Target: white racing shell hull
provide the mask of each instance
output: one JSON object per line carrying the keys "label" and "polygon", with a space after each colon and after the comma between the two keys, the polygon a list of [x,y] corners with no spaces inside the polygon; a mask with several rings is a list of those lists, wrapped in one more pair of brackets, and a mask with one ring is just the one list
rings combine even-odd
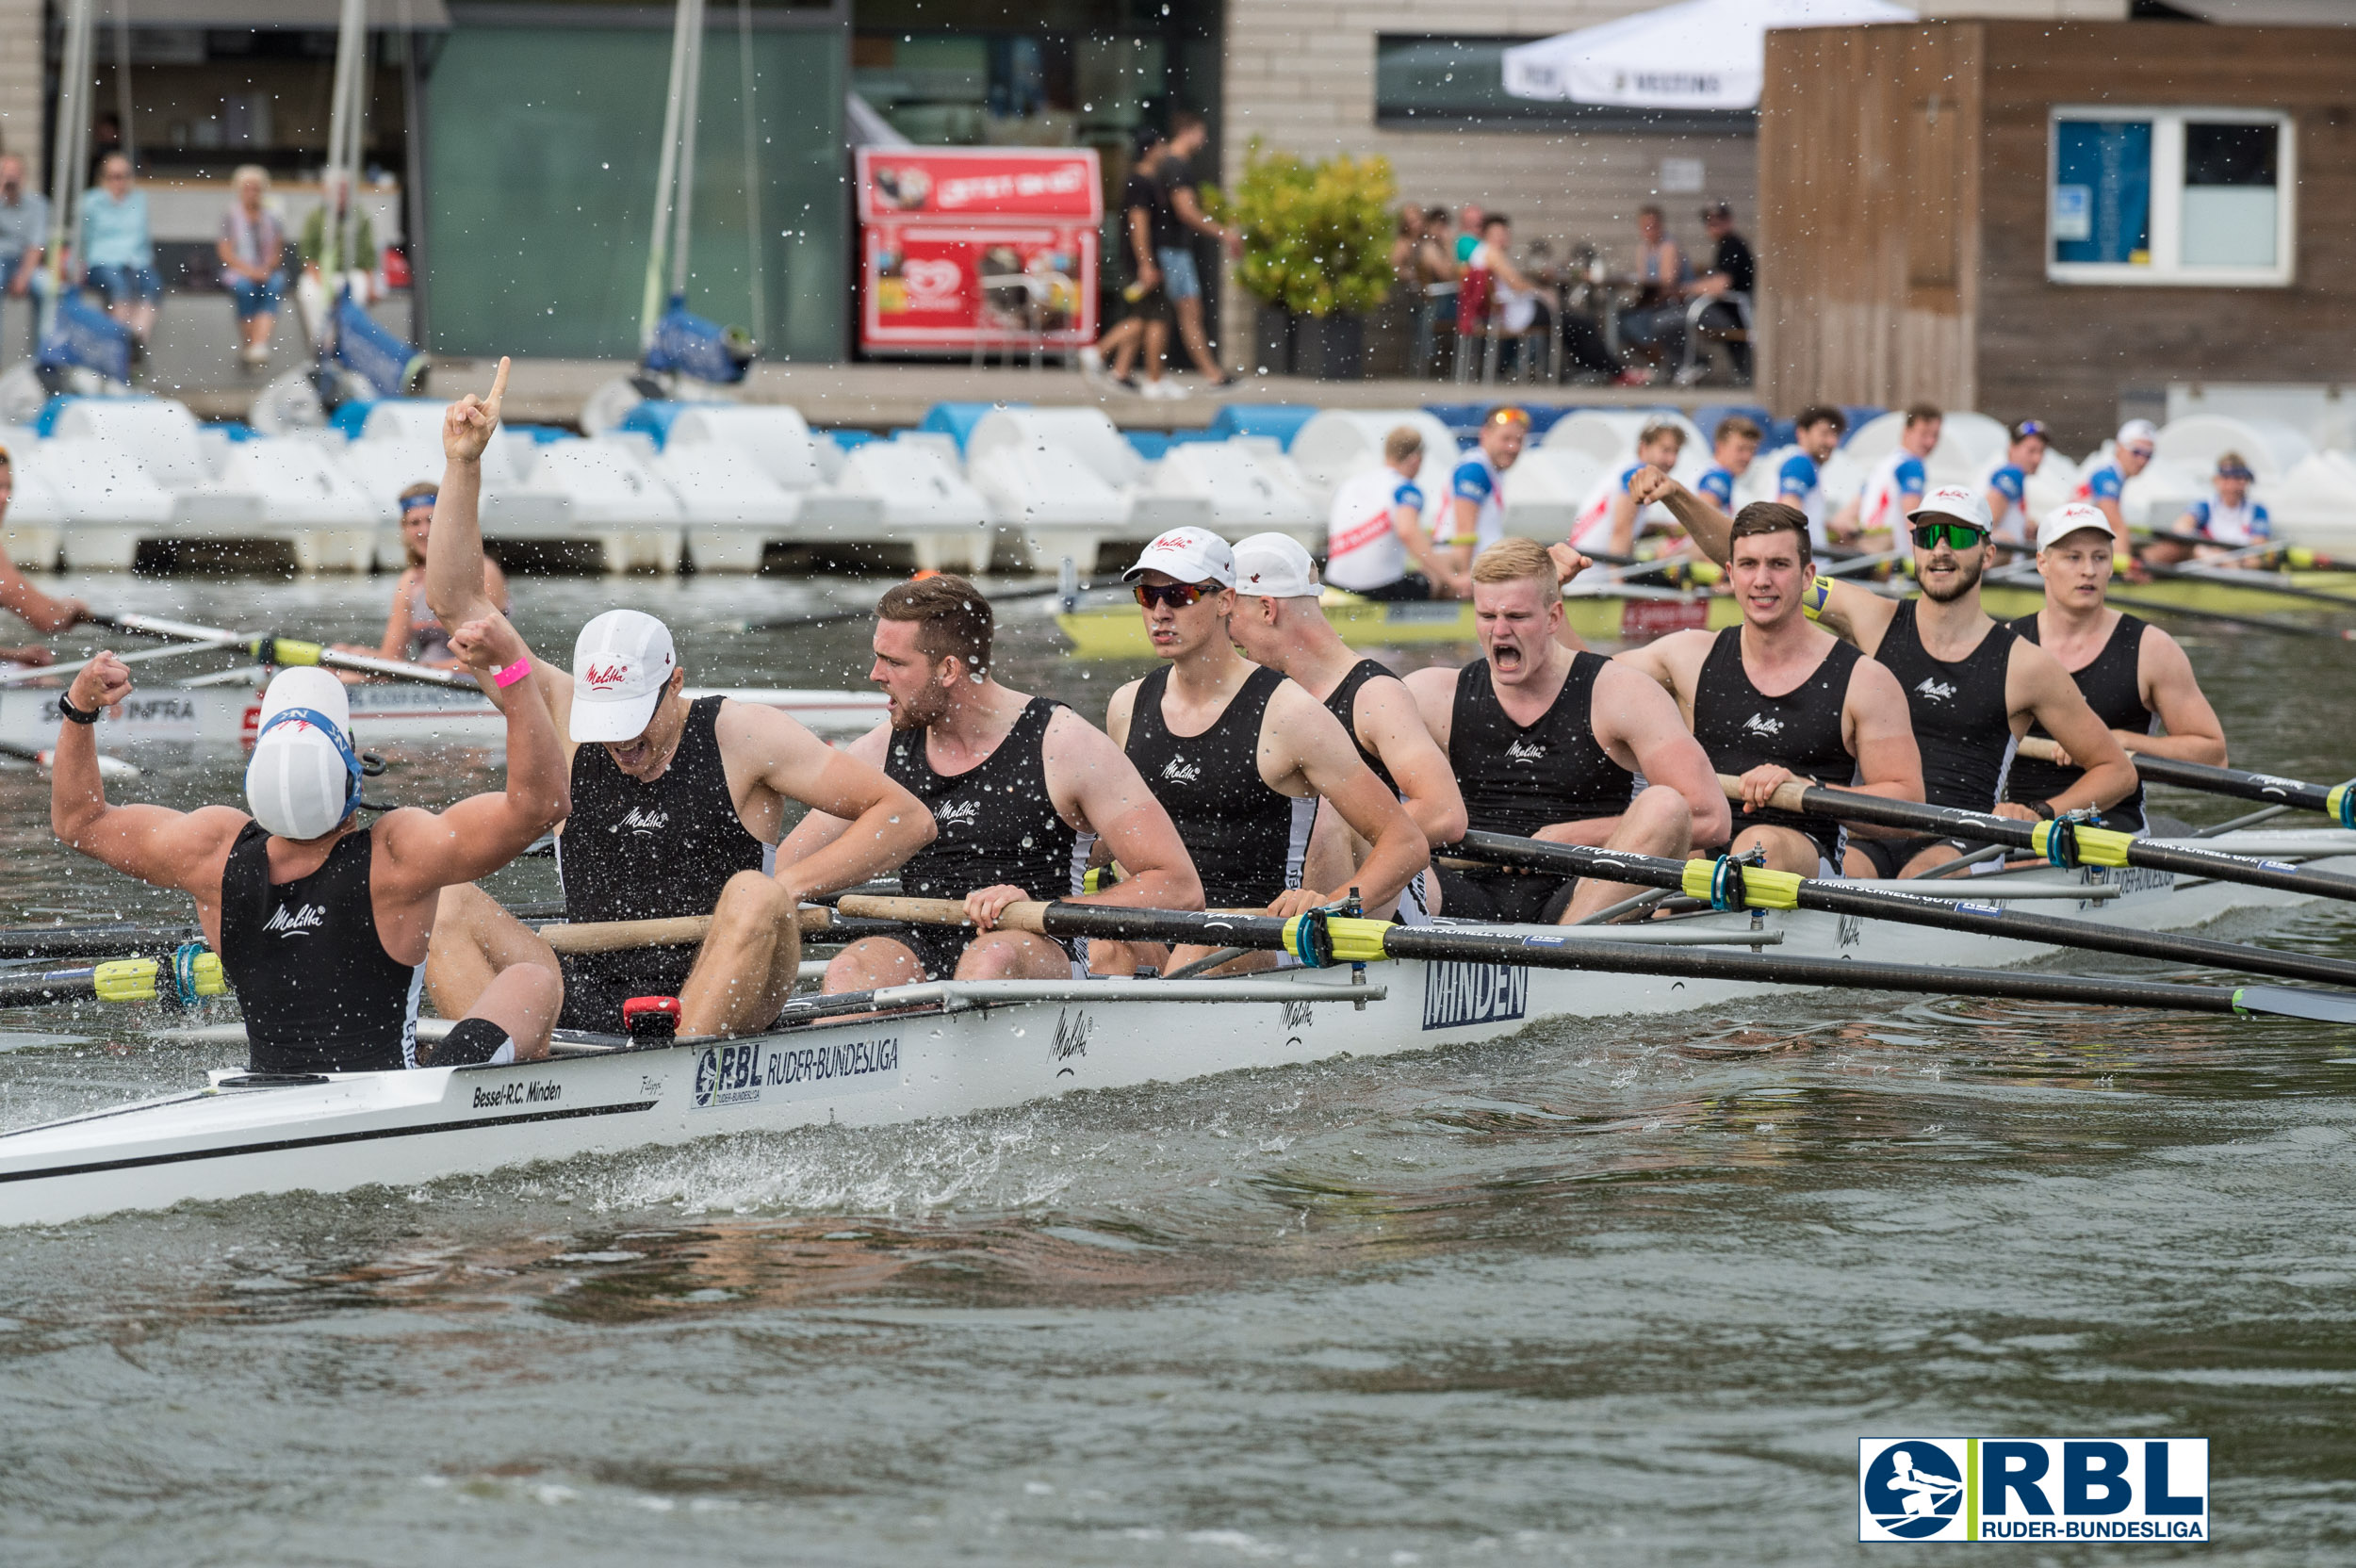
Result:
{"label": "white racing shell hull", "polygon": [[[163,746],[190,750],[229,751],[251,745],[259,716],[260,687],[231,685],[191,688],[167,685],[140,688],[99,721],[100,749],[110,752]],[[380,750],[445,746],[502,747],[505,721],[480,693],[422,684],[383,682],[348,687],[354,734],[363,748]],[[776,689],[714,689],[730,697],[779,709],[821,735],[838,738],[864,733],[885,720],[887,704],[879,694],[847,691]],[[43,749],[55,745],[60,720],[55,690],[16,688],[0,691],[0,741]],[[690,690],[690,698],[712,694]]]}
{"label": "white racing shell hull", "polygon": [[[268,1193],[412,1184],[442,1177],[753,1131],[904,1122],[1009,1106],[1082,1088],[1112,1088],[1351,1055],[1372,1056],[1499,1037],[1548,1018],[1667,1014],[1725,1005],[1780,987],[1467,963],[1401,961],[1370,965],[1359,980],[1346,968],[1208,982],[955,983],[905,988],[911,1010],[857,1021],[822,1021],[744,1039],[567,1055],[531,1065],[354,1074],[276,1085],[244,1084],[224,1073],[212,1087],[0,1135],[0,1224],[36,1223]],[[2041,944],[1802,912],[1700,915],[1672,923],[1680,935],[1766,936],[1775,954],[1981,967],[2022,962],[2053,952]],[[2240,907],[2304,903],[2297,896],[2212,881],[2180,887],[2167,873],[2038,870],[1974,879],[1975,892],[2023,883],[2121,886],[2117,897],[2030,903],[2037,912],[2148,929],[2192,926]],[[2356,870],[2356,835],[2331,830],[2204,841],[2208,846],[2301,858],[2315,869]]]}

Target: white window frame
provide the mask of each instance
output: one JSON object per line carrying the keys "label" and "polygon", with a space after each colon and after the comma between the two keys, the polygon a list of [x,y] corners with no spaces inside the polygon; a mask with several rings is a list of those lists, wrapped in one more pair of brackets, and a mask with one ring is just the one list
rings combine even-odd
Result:
{"label": "white window frame", "polygon": [[[2051,281],[2067,284],[2183,286],[2289,286],[2295,280],[2297,216],[2297,150],[2295,120],[2288,113],[2232,106],[2134,106],[2111,105],[2053,106],[2049,111],[2044,196],[2046,274]],[[2187,121],[2274,125],[2278,133],[2276,264],[2270,267],[2186,266],[2181,262],[2184,182],[2184,127]],[[2055,259],[2054,194],[2058,173],[2058,126],[2063,121],[2147,121],[2152,125],[2149,264],[2062,262]]]}

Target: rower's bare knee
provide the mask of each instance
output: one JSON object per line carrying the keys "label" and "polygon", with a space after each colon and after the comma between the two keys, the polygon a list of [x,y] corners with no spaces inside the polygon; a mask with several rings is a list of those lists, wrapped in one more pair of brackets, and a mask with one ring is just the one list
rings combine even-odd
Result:
{"label": "rower's bare knee", "polygon": [[758,930],[773,927],[788,914],[793,906],[784,887],[766,873],[747,869],[735,874],[727,881],[715,905],[713,929]]}
{"label": "rower's bare knee", "polygon": [[1070,955],[1049,939],[1029,933],[999,931],[980,935],[963,951],[953,976],[957,980],[1063,979],[1071,973]]}
{"label": "rower's bare knee", "polygon": [[1816,844],[1805,835],[1789,828],[1761,825],[1743,829],[1734,838],[1729,849],[1731,855],[1739,857],[1756,848],[1763,851],[1768,868],[1813,878],[1820,874],[1822,855]]}
{"label": "rower's bare knee", "polygon": [[1665,785],[1651,785],[1638,794],[1622,816],[1619,827],[1610,837],[1609,847],[1642,851],[1680,858],[1692,848],[1693,827],[1691,808],[1679,791]]}
{"label": "rower's bare knee", "polygon": [[847,946],[829,962],[821,988],[826,994],[839,994],[916,983],[924,979],[921,962],[907,945],[887,938],[865,938]]}

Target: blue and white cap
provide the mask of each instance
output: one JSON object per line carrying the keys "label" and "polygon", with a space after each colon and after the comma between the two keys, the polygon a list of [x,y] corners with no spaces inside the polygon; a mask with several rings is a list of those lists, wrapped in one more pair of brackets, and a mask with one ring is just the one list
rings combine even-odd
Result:
{"label": "blue and white cap", "polygon": [[270,834],[297,841],[314,840],[336,829],[359,805],[362,773],[351,736],[348,696],[343,683],[323,668],[305,666],[281,670],[266,690],[259,711],[254,747],[246,775],[245,796],[255,820]]}

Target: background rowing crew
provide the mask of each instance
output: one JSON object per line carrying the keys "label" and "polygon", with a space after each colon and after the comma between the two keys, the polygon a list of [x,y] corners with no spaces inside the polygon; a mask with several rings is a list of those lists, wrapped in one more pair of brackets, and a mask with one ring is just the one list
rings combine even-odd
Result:
{"label": "background rowing crew", "polygon": [[[1507,538],[1431,561],[1472,597],[1481,658],[1400,678],[1348,650],[1323,615],[1314,562],[1290,537],[1166,532],[1126,572],[1162,668],[1115,694],[1104,725],[993,678],[991,607],[969,581],[946,576],[893,586],[878,603],[871,676],[889,696],[889,723],[839,751],[777,710],[714,696],[689,703],[673,638],[654,616],[614,609],[581,629],[569,672],[533,656],[503,614],[481,546],[481,466],[506,388],[503,360],[488,395],[453,403],[416,592],[507,721],[507,787],[434,813],[403,808],[360,824],[360,772],[340,684],[314,668],[285,671],[270,686],[240,810],[108,805],[89,723],[132,690],[127,666],[102,653],[67,692],[52,806],[59,838],[119,871],[188,894],[242,998],[256,1071],[355,1070],[543,1055],[553,1027],[617,1031],[628,998],[675,996],[680,1035],[743,1034],[774,1021],[798,972],[800,902],[897,870],[909,894],[961,899],[971,924],[859,940],[827,966],[830,993],[917,981],[1243,970],[1280,960],[1097,940],[1085,949],[997,923],[1017,900],[1296,913],[1357,893],[1371,915],[1577,923],[1633,893],[1619,884],[1433,861],[1469,828],[1677,858],[1728,844],[1800,874],[1923,875],[1964,858],[1962,842],[1893,837],[1767,806],[1792,778],[2028,819],[2079,810],[2140,828],[2140,791],[2120,743],[2211,764],[2226,760],[2217,723],[2172,639],[2103,605],[2114,535],[2095,505],[2065,506],[2039,530],[2046,609],[2003,628],[1978,603],[1993,531],[1987,501],[1972,489],[1933,489],[1906,511],[1922,599],[1901,603],[1816,575],[1809,514],[1779,502],[1726,513],[1646,464],[1615,480],[1628,511],[1661,506],[1728,575],[1743,621],[1719,633],[1684,632],[1608,661],[1582,647],[1565,624],[1560,585],[1592,564],[1573,547]],[[664,945],[560,953],[473,885],[556,825],[567,925],[684,919]],[[422,991],[459,1027],[430,1050],[414,1028]],[[2013,756],[2028,732],[2058,742],[2061,760],[2033,776]],[[1465,546],[1491,524],[1479,501],[1464,508]],[[1518,438],[1510,418],[1483,445],[1493,461]],[[807,813],[784,835],[788,801]]]}

